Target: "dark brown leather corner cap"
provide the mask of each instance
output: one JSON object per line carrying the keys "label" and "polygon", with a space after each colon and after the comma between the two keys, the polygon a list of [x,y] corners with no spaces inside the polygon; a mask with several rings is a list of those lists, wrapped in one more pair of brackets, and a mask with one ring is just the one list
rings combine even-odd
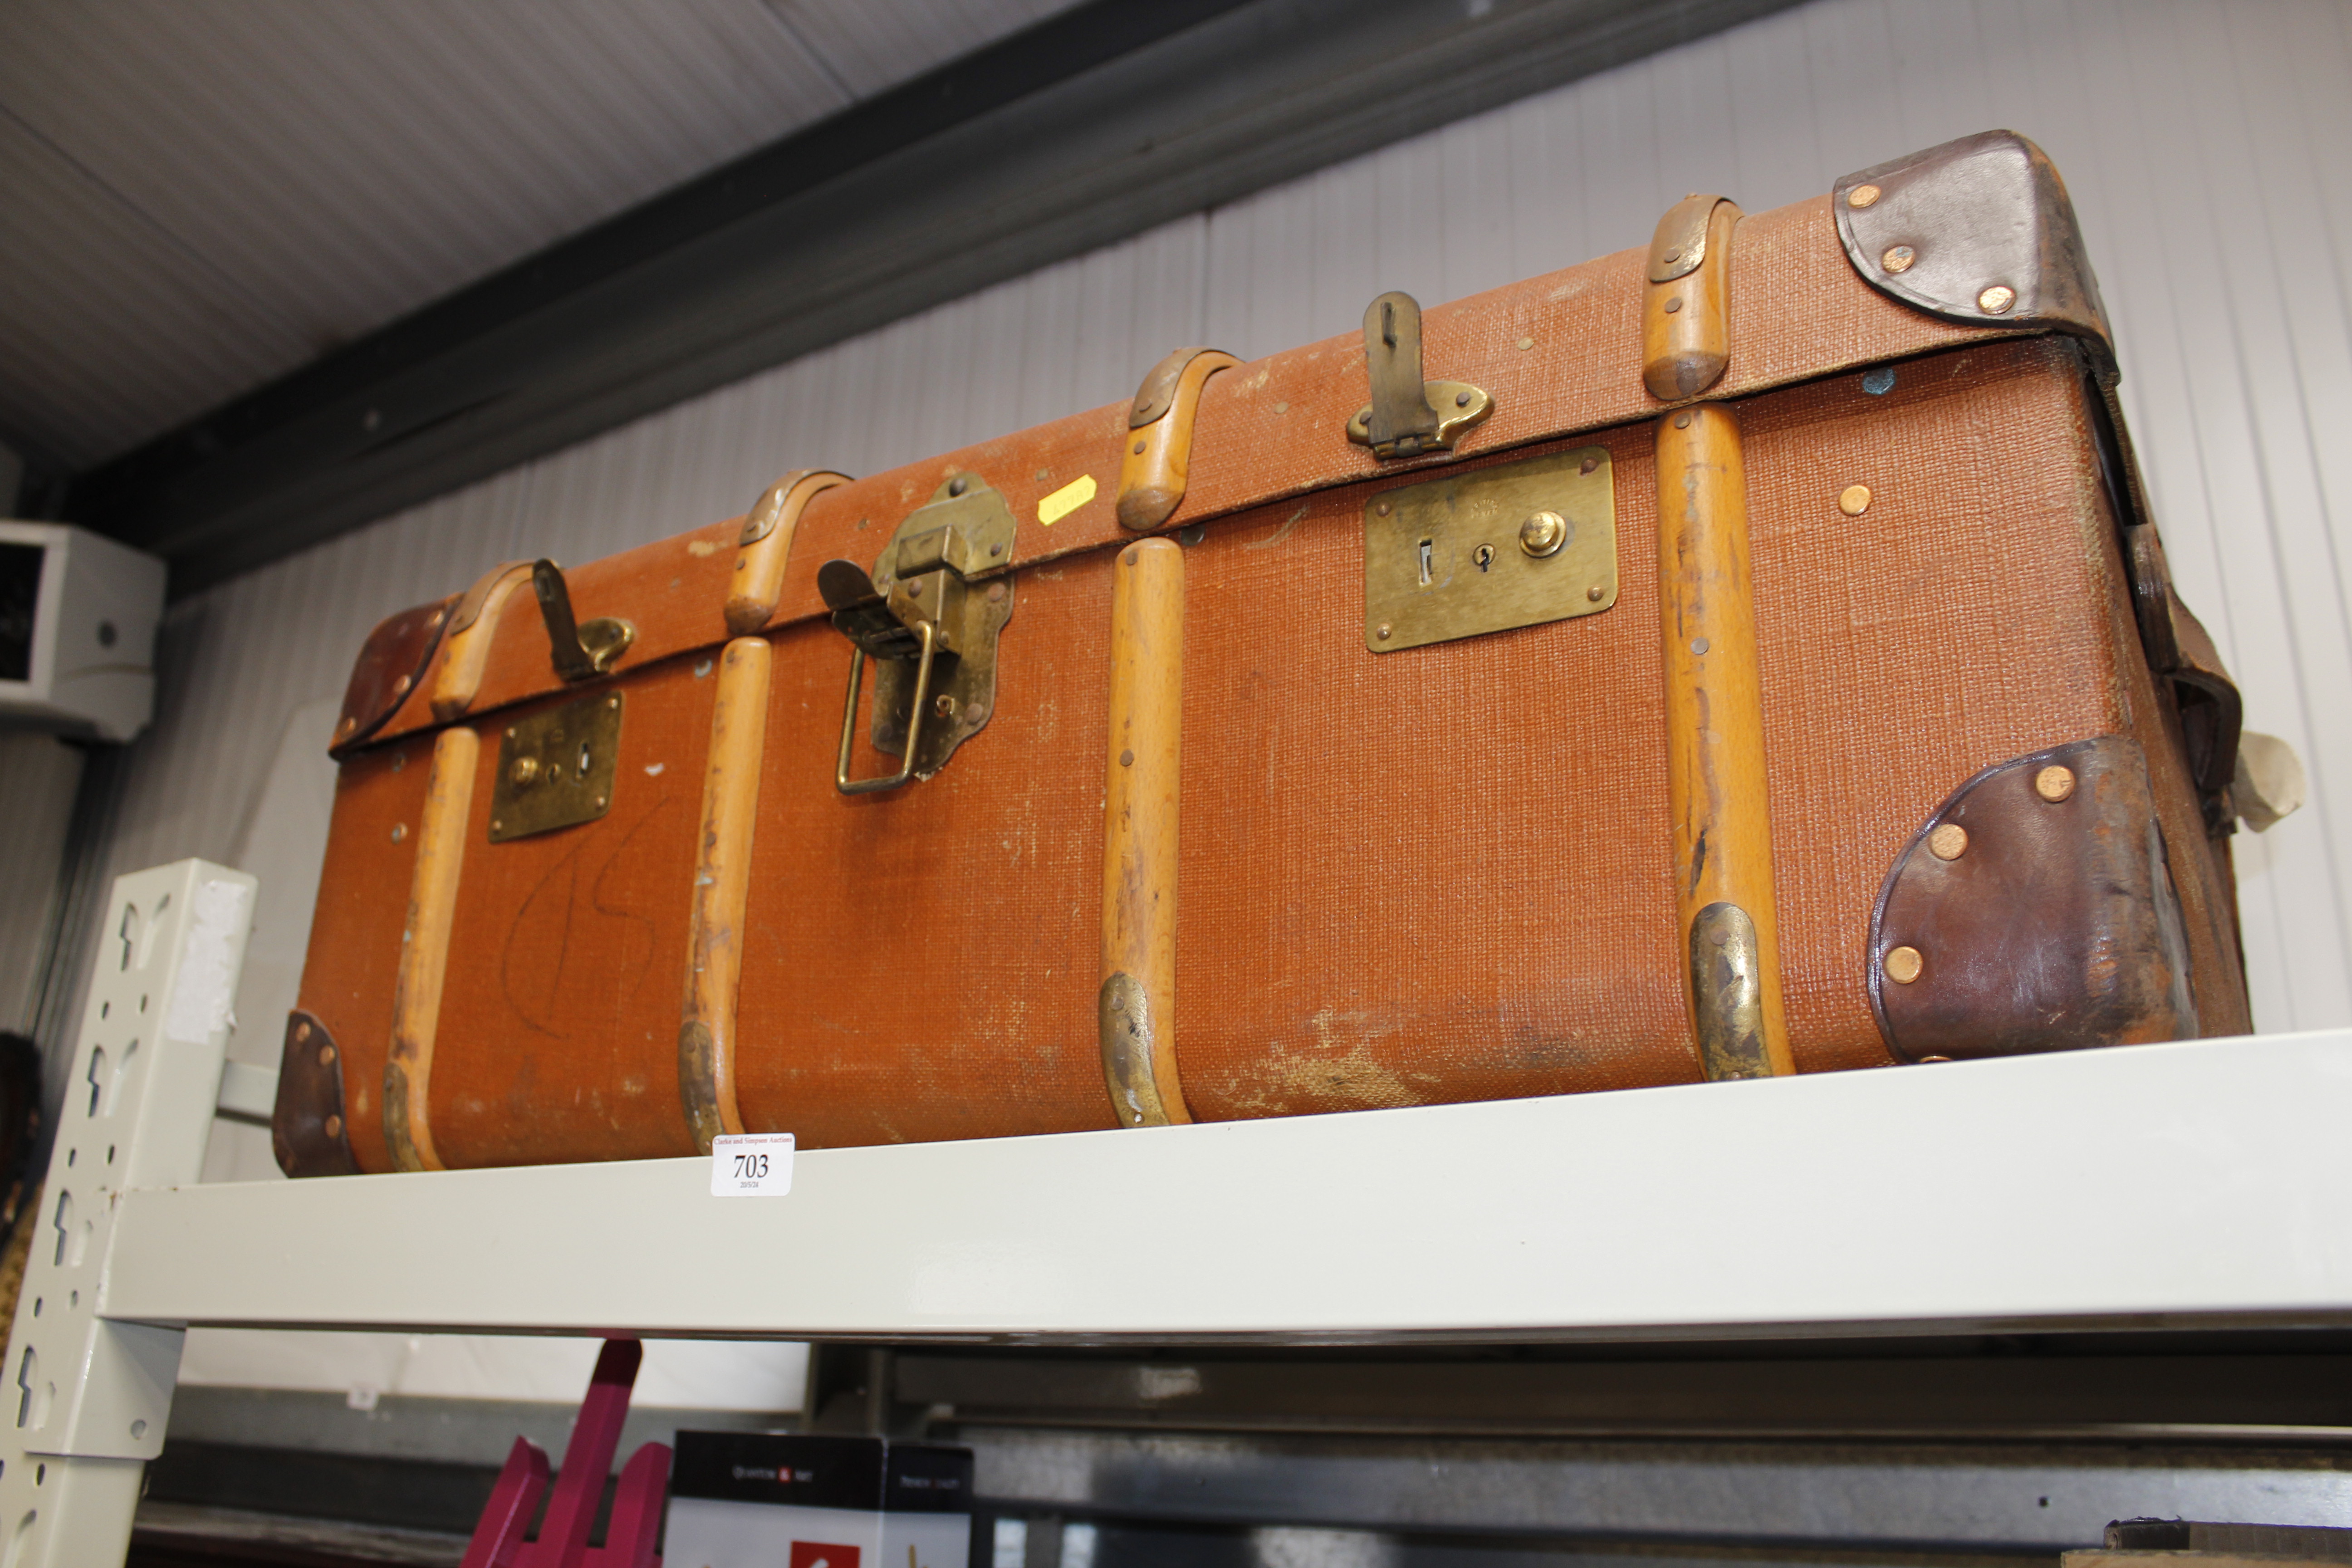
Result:
{"label": "dark brown leather corner cap", "polygon": [[343,1091],[341,1053],[323,1024],[310,1013],[298,1009],[289,1014],[272,1123],[274,1154],[282,1171],[290,1178],[358,1173],[343,1119]]}
{"label": "dark brown leather corner cap", "polygon": [[1885,882],[1871,920],[1868,986],[1874,1011],[1889,1047],[1900,1060],[1979,1058],[2194,1037],[2200,1030],[2189,987],[2188,948],[2141,747],[2130,737],[2103,736],[2040,752],[1982,771],[1955,792],[1906,844]]}
{"label": "dark brown leather corner cap", "polygon": [[353,667],[330,749],[338,758],[373,735],[403,703],[429,664],[447,620],[452,600],[445,599],[398,613],[379,624],[368,637]]}
{"label": "dark brown leather corner cap", "polygon": [[2041,326],[2094,341],[2107,380],[2115,374],[2112,338],[2070,199],[2055,166],[2033,142],[2011,132],[1992,130],[1847,175],[1834,187],[1832,211],[1850,262],[1866,283],[1900,301],[1944,320],[1980,327]]}

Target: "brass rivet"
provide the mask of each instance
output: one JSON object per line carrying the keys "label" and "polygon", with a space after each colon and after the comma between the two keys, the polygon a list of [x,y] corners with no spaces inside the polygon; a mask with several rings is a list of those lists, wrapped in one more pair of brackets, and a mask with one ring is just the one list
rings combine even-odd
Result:
{"label": "brass rivet", "polygon": [[604,809],[607,805],[607,797],[601,795],[594,797],[593,805],[599,809]]}
{"label": "brass rivet", "polygon": [[1122,552],[1120,559],[1121,563],[1129,567],[1134,567],[1139,563],[1139,551],[1133,547]]}
{"label": "brass rivet", "polygon": [[1676,416],[1675,420],[1675,427],[1678,429],[1687,428],[1691,423],[1692,416],[1687,412],[1684,412]]}
{"label": "brass rivet", "polygon": [[1006,589],[1003,582],[990,584],[988,598],[991,603],[1002,603],[1005,596]]}
{"label": "brass rivet", "polygon": [[1381,640],[1388,640],[1391,634],[1391,626],[1388,623],[1381,623],[1376,629],[1376,637]]}
{"label": "brass rivet", "polygon": [[960,475],[950,480],[947,492],[952,497],[960,497],[967,491],[970,482],[968,477]]}
{"label": "brass rivet", "polygon": [[1001,541],[991,544],[988,552],[991,557],[998,557],[1003,553],[1004,546]]}
{"label": "brass rivet", "polygon": [[1978,297],[1978,304],[1980,310],[1989,315],[2000,315],[2011,310],[2016,300],[2015,290],[2004,285],[1995,285],[1986,288]]}
{"label": "brass rivet", "polygon": [[335,1048],[331,1045],[321,1046],[318,1053],[318,1064],[323,1068],[332,1064],[336,1056]]}
{"label": "brass rivet", "polygon": [[1855,187],[1848,194],[1847,201],[1850,207],[1857,209],[1865,208],[1874,204],[1881,195],[1880,187],[1874,184],[1865,184]]}
{"label": "brass rivet", "polygon": [[1693,639],[1689,646],[1692,653],[1696,656],[1703,657],[1709,651],[1711,645],[1709,639],[1702,637]]}
{"label": "brass rivet", "polygon": [[616,695],[608,699],[607,703],[608,710],[617,710],[620,705],[620,698]]}
{"label": "brass rivet", "polygon": [[1906,945],[1894,948],[1885,954],[1882,962],[1883,970],[1887,978],[1900,984],[1910,984],[1919,977],[1924,966],[1923,958],[1916,949]]}
{"label": "brass rivet", "polygon": [[1555,511],[1542,510],[1530,515],[1521,524],[1518,534],[1521,550],[1530,557],[1542,558],[1557,552],[1566,542],[1569,531],[1566,520]]}
{"label": "brass rivet", "polygon": [[1683,301],[1682,297],[1677,296],[1668,299],[1664,307],[1664,312],[1670,314],[1678,312],[1682,309]]}
{"label": "brass rivet", "polygon": [[1890,273],[1900,273],[1909,268],[1916,261],[1916,253],[1912,247],[1898,245],[1888,248],[1882,256],[1882,265],[1885,270]]}
{"label": "brass rivet", "polygon": [[516,784],[528,784],[537,778],[541,766],[540,761],[536,756],[525,755],[515,759],[509,770],[510,778]]}
{"label": "brass rivet", "polygon": [[505,731],[506,738],[513,738],[517,732],[514,727],[509,726]]}
{"label": "brass rivet", "polygon": [[1600,459],[1588,457],[1581,461],[1580,468],[1580,473],[1589,475],[1597,469]]}
{"label": "brass rivet", "polygon": [[306,1043],[313,1032],[311,1024],[305,1022],[297,1026],[294,1037],[298,1043]]}
{"label": "brass rivet", "polygon": [[1846,488],[1840,495],[1838,504],[1842,512],[1850,517],[1859,517],[1868,510],[1873,499],[1873,493],[1867,485],[1855,484]]}
{"label": "brass rivet", "polygon": [[339,1115],[330,1114],[323,1122],[322,1129],[328,1138],[333,1139],[340,1136],[342,1130],[342,1121]]}
{"label": "brass rivet", "polygon": [[1134,754],[1131,749],[1125,749],[1119,755],[1119,763],[1122,767],[1128,767],[1132,765],[1134,761]]}
{"label": "brass rivet", "polygon": [[1457,407],[1467,407],[1472,400],[1472,394],[1466,390],[1456,394],[1455,404]]}
{"label": "brass rivet", "polygon": [[437,627],[442,622],[444,618],[444,612],[436,611],[427,623],[428,627]]}
{"label": "brass rivet", "polygon": [[1664,263],[1670,264],[1679,261],[1681,254],[1679,248],[1669,250],[1663,255],[1662,259]]}
{"label": "brass rivet", "polygon": [[1147,446],[1147,441],[1143,438],[1138,438],[1133,445],[1132,449],[1133,454],[1139,456],[1145,452]]}
{"label": "brass rivet", "polygon": [[2073,771],[2063,765],[2051,765],[2040,770],[2034,780],[2034,791],[2043,801],[2054,804],[2065,801],[2074,791],[2076,781]]}
{"label": "brass rivet", "polygon": [[1588,588],[1586,595],[1589,601],[1597,603],[1604,597],[1604,589],[1598,584]]}
{"label": "brass rivet", "polygon": [[1517,341],[1516,346],[1518,351],[1525,352],[1532,349],[1534,345],[1534,339],[1524,337]]}
{"label": "brass rivet", "polygon": [[1929,852],[1939,860],[1951,861],[1958,858],[1968,850],[1969,836],[1965,828],[1955,823],[1945,823],[1933,829],[1927,840]]}
{"label": "brass rivet", "polygon": [[1391,507],[1390,502],[1384,500],[1376,503],[1375,510],[1378,515],[1386,516],[1391,514]]}
{"label": "brass rivet", "polygon": [[396,679],[394,686],[395,695],[404,694],[409,689],[411,684],[410,677],[403,675]]}
{"label": "brass rivet", "polygon": [[965,722],[969,724],[978,724],[984,717],[988,710],[980,702],[976,700],[966,705],[963,715]]}
{"label": "brass rivet", "polygon": [[397,843],[403,841],[407,835],[407,829],[405,824],[395,824],[392,830],[390,835],[392,841]]}
{"label": "brass rivet", "polygon": [[935,715],[943,718],[950,717],[954,713],[956,707],[955,700],[949,694],[941,694],[933,700]]}
{"label": "brass rivet", "polygon": [[493,818],[490,823],[490,826],[493,831],[497,831],[501,830],[503,825],[500,819]]}
{"label": "brass rivet", "polygon": [[341,731],[347,732],[355,729],[357,724],[356,718],[345,717],[340,726]]}

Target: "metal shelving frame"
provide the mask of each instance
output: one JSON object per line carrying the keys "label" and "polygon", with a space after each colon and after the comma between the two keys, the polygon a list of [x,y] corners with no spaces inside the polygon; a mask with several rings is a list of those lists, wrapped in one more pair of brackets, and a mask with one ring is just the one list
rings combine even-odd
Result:
{"label": "metal shelving frame", "polygon": [[[194,1184],[226,1031],[200,1044],[166,1037],[137,1093],[92,1113],[131,1157],[120,1186],[75,1193],[98,1228],[37,1249],[26,1300],[76,1292],[68,1313],[19,1311],[6,1366],[26,1405],[0,1456],[0,1565],[118,1560],[144,1460],[161,1446],[180,1334],[189,1325],[940,1342],[1138,1343],[1629,1341],[2352,1325],[2352,1031],[2334,1030],[1857,1073],[1249,1122],[801,1153],[787,1196],[715,1198],[704,1159],[211,1185]],[[186,861],[118,881],[110,918],[180,889],[152,933],[169,1016],[196,927],[182,922],[203,885],[251,880]],[[76,1072],[111,1039],[104,955]],[[72,1101],[46,1205],[75,1179]],[[38,1375],[19,1371],[37,1340]]]}

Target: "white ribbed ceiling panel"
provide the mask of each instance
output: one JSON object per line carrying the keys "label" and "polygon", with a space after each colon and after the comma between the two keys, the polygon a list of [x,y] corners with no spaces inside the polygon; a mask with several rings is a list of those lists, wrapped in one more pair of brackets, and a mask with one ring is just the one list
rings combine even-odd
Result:
{"label": "white ribbed ceiling panel", "polygon": [[1050,14],[1069,0],[405,0],[398,5],[316,5],[288,0],[15,1],[0,7],[0,430],[73,468],[111,457],[337,346],[711,167]]}

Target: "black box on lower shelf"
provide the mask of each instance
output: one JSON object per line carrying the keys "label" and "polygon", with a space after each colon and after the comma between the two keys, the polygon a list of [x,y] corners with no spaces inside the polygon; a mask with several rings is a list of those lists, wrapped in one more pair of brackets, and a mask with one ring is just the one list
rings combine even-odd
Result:
{"label": "black box on lower shelf", "polygon": [[967,1448],[866,1437],[681,1431],[677,1432],[663,1559],[674,1568],[969,1568],[973,1458]]}

